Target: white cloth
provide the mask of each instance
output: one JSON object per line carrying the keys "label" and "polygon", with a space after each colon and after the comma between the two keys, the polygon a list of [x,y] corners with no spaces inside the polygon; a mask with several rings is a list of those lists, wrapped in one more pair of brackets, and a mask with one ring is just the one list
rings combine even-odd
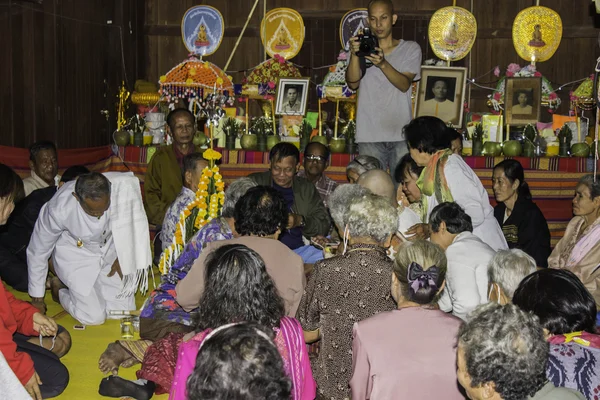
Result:
{"label": "white cloth", "polygon": [[[480,180],[475,173],[465,162],[460,156],[454,154],[449,156],[444,171],[447,183],[455,202],[462,207],[472,220],[473,232],[487,244],[496,251],[508,248],[505,238],[499,225],[494,216],[493,208],[490,204],[488,195]],[[433,209],[439,204],[435,195],[427,196],[427,204],[428,208],[426,217],[427,223]]]}
{"label": "white cloth", "polygon": [[[34,170],[31,170],[31,176],[24,179],[23,182],[24,186],[25,196],[27,196],[35,190],[43,188],[49,187],[48,183],[47,183],[41,178],[36,174]],[[56,186],[60,181],[60,175],[56,175],[54,179]]]}
{"label": "white cloth", "polygon": [[152,262],[148,222],[143,205],[139,181],[131,172],[124,173],[110,172],[104,175],[111,181],[111,204],[109,209],[112,233],[123,277],[123,287],[122,296],[132,296],[139,286],[141,292],[145,292],[148,287],[148,271],[151,267]]}
{"label": "white cloth", "polygon": [[[144,224],[139,221],[139,209],[143,210],[138,182],[137,197],[133,195],[129,201],[125,201],[124,196],[125,191],[116,192],[118,187],[131,184],[138,181],[131,173],[107,173],[107,178],[113,182],[110,208],[102,217],[96,218],[85,213],[73,195],[75,185],[75,181],[65,183],[51,200],[43,206],[35,226],[27,252],[29,281],[28,292],[33,297],[43,297],[45,293],[45,282],[48,270],[48,260],[51,255],[57,276],[69,289],[69,297],[77,300],[61,302],[64,308],[83,323],[92,324],[104,319],[96,316],[105,313],[106,309],[86,309],[92,303],[98,306],[91,297],[101,295],[107,308],[115,301],[117,309],[134,309],[133,292],[117,300],[113,294],[113,287],[127,283],[126,275],[133,284],[139,274],[131,273],[132,260],[139,256],[141,262],[145,260],[144,253],[138,250],[145,248],[150,256],[147,219],[145,220],[146,231],[142,234],[134,228]],[[118,255],[125,282],[121,282],[116,273],[108,282],[106,276]],[[108,285],[110,289],[98,290],[96,285]],[[64,289],[61,293],[61,299],[66,299]],[[121,213],[115,213],[115,208],[122,208]],[[91,299],[82,302],[76,299],[87,299]],[[96,318],[87,318],[91,314]]]}
{"label": "white cloth", "polygon": [[446,284],[439,302],[440,310],[447,312],[452,311],[453,315],[465,320],[468,313],[481,304],[487,303],[488,279],[488,264],[496,252],[479,238],[470,232],[463,232],[456,236],[453,242],[446,250],[447,264]]}
{"label": "white cloth", "polygon": [[398,232],[404,237],[408,238],[415,235],[406,235],[406,231],[413,226],[422,222],[419,215],[414,211],[408,207],[403,207],[402,211],[399,211],[398,216]]}
{"label": "white cloth", "polygon": [[13,400],[30,400],[32,399],[24,387],[11,369],[1,351],[0,352],[0,387],[2,394],[2,398]]}

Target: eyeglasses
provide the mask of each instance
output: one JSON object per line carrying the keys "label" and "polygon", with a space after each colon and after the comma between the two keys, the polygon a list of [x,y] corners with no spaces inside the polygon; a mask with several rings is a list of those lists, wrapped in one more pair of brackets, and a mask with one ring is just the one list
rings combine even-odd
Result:
{"label": "eyeglasses", "polygon": [[325,162],[326,160],[327,159],[323,156],[317,155],[306,155],[306,160],[311,161],[321,162]]}

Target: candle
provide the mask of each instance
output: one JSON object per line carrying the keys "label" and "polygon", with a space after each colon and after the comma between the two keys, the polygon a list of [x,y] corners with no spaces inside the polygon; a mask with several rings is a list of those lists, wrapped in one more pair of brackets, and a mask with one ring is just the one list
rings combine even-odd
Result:
{"label": "candle", "polygon": [[318,127],[318,136],[322,136],[322,132],[321,109],[321,99],[319,99],[318,102],[318,117],[317,121]]}
{"label": "candle", "polygon": [[275,115],[274,106],[274,102],[272,99],[270,100],[272,115],[272,120],[273,130],[273,134],[276,135],[278,134],[276,128]]}
{"label": "candle", "polygon": [[213,144],[214,138],[214,123],[213,125],[211,122],[209,131],[210,133],[210,148],[213,149],[214,147],[214,142]]}
{"label": "candle", "polygon": [[581,129],[580,122],[581,124],[580,117],[577,117],[576,121],[577,127],[577,141],[580,141],[582,138],[581,133]]}
{"label": "candle", "polygon": [[507,125],[506,130],[506,140],[510,140],[510,125]]}
{"label": "candle", "polygon": [[248,96],[245,100],[245,118],[246,132],[244,133],[248,134],[250,133],[249,130],[249,123],[248,110],[249,112],[248,103],[249,101]]}
{"label": "candle", "polygon": [[338,139],[337,138],[338,124],[339,103],[339,99],[337,100],[336,101],[336,111],[334,129],[334,138]]}

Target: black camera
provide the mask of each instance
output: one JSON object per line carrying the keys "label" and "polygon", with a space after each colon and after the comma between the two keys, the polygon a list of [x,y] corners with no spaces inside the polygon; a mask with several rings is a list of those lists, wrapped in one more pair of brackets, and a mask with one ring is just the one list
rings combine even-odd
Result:
{"label": "black camera", "polygon": [[357,56],[362,57],[369,56],[376,53],[375,48],[379,46],[378,40],[376,36],[371,32],[369,28],[364,28],[363,33],[357,36],[360,43],[359,50],[356,54]]}

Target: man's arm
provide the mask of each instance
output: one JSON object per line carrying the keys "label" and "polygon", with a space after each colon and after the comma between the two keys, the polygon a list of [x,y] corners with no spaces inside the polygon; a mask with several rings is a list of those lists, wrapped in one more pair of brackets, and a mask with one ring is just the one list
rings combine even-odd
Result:
{"label": "man's arm", "polygon": [[354,54],[358,51],[359,43],[356,37],[350,38],[350,46],[349,57],[350,57],[347,70],[346,71],[345,79],[348,86],[352,90],[357,90],[360,84],[360,80],[362,79],[360,66],[360,62],[359,57]]}
{"label": "man's arm", "polygon": [[307,199],[308,205],[307,209],[308,211],[305,216],[305,226],[303,230],[303,235],[308,238],[312,238],[314,236],[321,235],[325,236],[329,231],[331,224],[328,212],[325,207],[317,190],[310,182],[307,186]]}
{"label": "man's arm", "polygon": [[205,283],[204,281],[206,256],[210,251],[210,243],[200,254],[185,277],[177,283],[175,290],[176,290],[176,301],[184,310],[189,312],[199,306],[199,302],[204,290]]}
{"label": "man's arm", "polygon": [[381,70],[386,77],[395,87],[403,92],[407,92],[411,87],[415,74],[407,72],[399,72],[386,60],[382,49],[376,48],[377,53],[364,57],[371,61],[375,66]]}
{"label": "man's arm", "polygon": [[159,164],[154,157],[150,162],[144,180],[144,198],[146,207],[146,211],[148,219],[151,224],[158,225],[162,224],[166,211],[169,206],[166,202],[162,200],[162,195],[161,174]]}
{"label": "man's arm", "polygon": [[45,297],[45,283],[48,271],[48,261],[63,230],[62,221],[58,221],[51,208],[49,202],[42,207],[38,220],[35,225],[27,251],[28,275],[29,279],[28,288],[29,295],[34,299],[39,299]]}

